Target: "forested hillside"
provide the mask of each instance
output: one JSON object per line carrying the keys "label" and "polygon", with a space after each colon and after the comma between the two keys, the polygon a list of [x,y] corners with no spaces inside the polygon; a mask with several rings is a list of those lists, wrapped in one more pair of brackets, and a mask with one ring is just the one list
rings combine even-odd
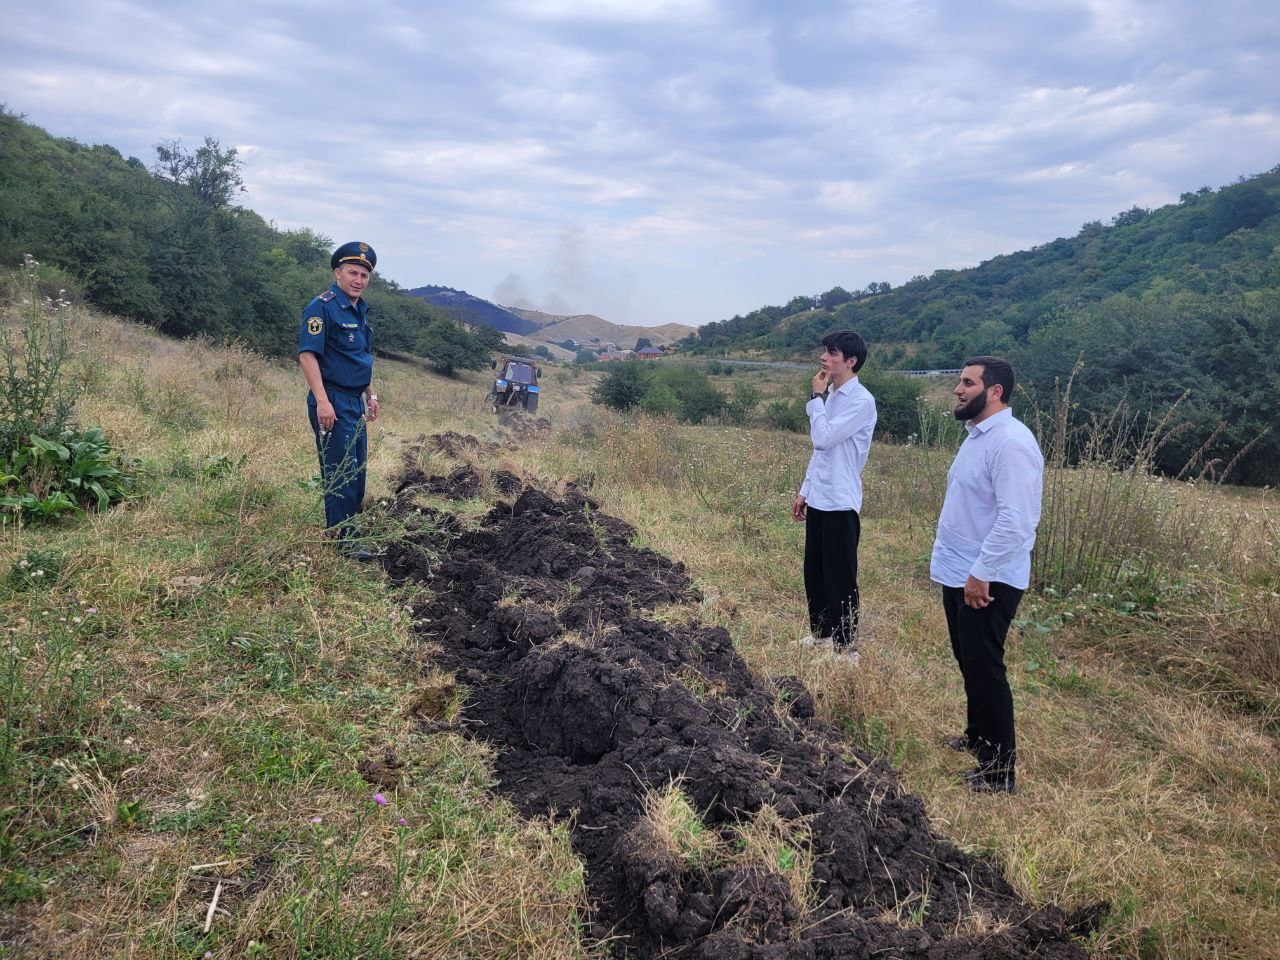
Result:
{"label": "forested hillside", "polygon": [[471,325],[482,324],[495,330],[520,335],[528,335],[539,329],[537,324],[491,302],[474,296],[466,292],[445,286],[429,285],[411,289],[405,292],[451,313],[455,317]]}
{"label": "forested hillside", "polygon": [[1065,381],[1080,364],[1073,396],[1083,413],[1108,418],[1123,400],[1130,415],[1158,420],[1187,392],[1172,421],[1184,425],[1159,451],[1160,467],[1175,474],[1200,454],[1195,470],[1216,459],[1219,470],[1238,455],[1231,477],[1249,483],[1280,481],[1280,439],[1271,428],[1280,379],[1280,173],[1280,167],[1216,191],[1206,187],[1183,195],[1179,203],[1151,211],[1135,208],[1115,216],[1109,225],[1089,222],[1076,236],[989,260],[969,270],[940,270],[895,288],[884,282],[850,292],[838,287],[818,296],[797,296],[784,306],[770,306],[701,328],[680,347],[695,354],[809,357],[825,331],[855,328],[871,342],[873,363],[898,368],[956,367],[967,356],[992,352],[1014,358],[1030,399],[1046,408],[1055,383]]}
{"label": "forested hillside", "polygon": [[881,282],[851,292],[838,287],[818,296],[796,296],[784,306],[765,306],[746,315],[702,326],[685,346],[694,353],[762,350],[783,355],[809,354],[816,335],[842,324],[855,326],[870,340],[895,346],[894,360],[909,358],[914,364],[949,366],[957,353],[1007,350],[1070,310],[1122,296],[1165,303],[1178,293],[1225,298],[1280,285],[1280,172],[1279,168],[1213,192],[1207,187],[1183,195],[1180,202],[1150,212],[1136,207],[1113,217],[1109,226],[1097,221],[1085,224],[1077,235],[986,261],[971,270],[936,270],[930,277],[918,276],[897,288]]}
{"label": "forested hillside", "polygon": [[[297,349],[297,319],[304,304],[333,281],[328,264],[332,241],[307,229],[283,232],[255,213],[233,203],[242,186],[236,153],[210,139],[192,152],[176,142],[159,144],[151,167],[106,145],[89,146],[58,138],[0,109],[0,265],[15,266],[27,252],[42,263],[42,275],[100,308],[177,336],[211,335],[215,340],[234,339],[268,355],[292,355]],[[462,366],[480,346],[425,301],[403,294],[396,284],[375,275],[367,294],[378,350],[446,357],[444,367]]]}

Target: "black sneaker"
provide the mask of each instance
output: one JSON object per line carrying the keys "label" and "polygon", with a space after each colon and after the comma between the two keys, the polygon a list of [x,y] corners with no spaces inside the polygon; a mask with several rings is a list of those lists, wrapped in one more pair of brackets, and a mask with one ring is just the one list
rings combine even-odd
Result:
{"label": "black sneaker", "polygon": [[961,735],[945,740],[944,745],[950,749],[961,753],[970,751],[971,747],[967,734],[961,734]]}
{"label": "black sneaker", "polygon": [[364,547],[357,541],[343,539],[338,541],[335,545],[339,553],[351,559],[361,562],[373,562],[379,559],[380,554],[369,550]]}
{"label": "black sneaker", "polygon": [[984,794],[1016,794],[1016,783],[1012,774],[994,774],[984,771],[979,767],[961,774],[962,779],[972,792]]}

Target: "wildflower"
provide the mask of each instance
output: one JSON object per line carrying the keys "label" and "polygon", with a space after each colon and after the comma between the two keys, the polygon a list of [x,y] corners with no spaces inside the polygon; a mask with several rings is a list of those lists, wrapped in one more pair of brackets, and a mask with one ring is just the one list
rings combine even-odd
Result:
{"label": "wildflower", "polygon": [[388,802],[385,796],[380,792],[373,795],[373,800],[380,806],[386,806]]}
{"label": "wildflower", "polygon": [[88,607],[85,611],[86,615],[96,615],[98,612],[98,608],[94,607]]}
{"label": "wildflower", "polygon": [[405,818],[400,818],[398,821],[398,825],[403,827],[407,826],[407,822]]}
{"label": "wildflower", "polygon": [[322,822],[323,818],[320,816],[317,816],[310,818],[310,823],[314,824],[318,824]]}

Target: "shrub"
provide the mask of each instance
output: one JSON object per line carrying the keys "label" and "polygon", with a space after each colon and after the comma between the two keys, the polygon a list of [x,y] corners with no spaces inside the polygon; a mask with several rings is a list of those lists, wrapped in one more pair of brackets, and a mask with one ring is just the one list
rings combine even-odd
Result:
{"label": "shrub", "polygon": [[417,339],[415,347],[417,353],[425,358],[430,369],[445,376],[453,376],[456,370],[481,370],[488,364],[488,350],[477,337],[449,319],[438,318],[430,321]]}
{"label": "shrub", "polygon": [[725,418],[735,425],[744,425],[750,421],[762,397],[761,390],[755,384],[744,381],[734,383],[732,397],[728,402],[725,409]]}
{"label": "shrub", "polygon": [[690,365],[651,365],[632,359],[620,364],[614,363],[597,385],[592,397],[595,402],[621,411],[639,407],[655,415],[675,414],[682,422],[700,423],[723,412],[726,402],[724,395],[712,384],[705,372]]}
{"label": "shrub", "polygon": [[877,369],[870,369],[859,374],[859,379],[875,398],[877,413],[876,435],[878,439],[906,442],[921,435],[920,409],[919,404],[920,382],[904,375],[885,372]]}
{"label": "shrub", "polygon": [[766,408],[764,417],[767,424],[775,429],[793,432],[804,432],[808,429],[809,419],[805,410],[806,402],[803,398],[798,397],[790,400],[774,400]]}
{"label": "shrub", "polygon": [[5,352],[5,366],[0,379],[0,507],[5,511],[0,522],[25,519],[46,520],[90,507],[102,510],[132,493],[133,474],[111,447],[101,427],[81,431],[70,424],[74,401],[66,370],[68,346],[65,317],[66,301],[39,297],[39,264],[27,255],[22,272],[24,303],[18,344],[6,329],[0,328],[0,346]]}
{"label": "shrub", "polygon": [[649,414],[655,416],[679,415],[681,410],[681,402],[671,389],[664,384],[655,384],[644,394],[638,406]]}
{"label": "shrub", "polygon": [[707,419],[721,415],[726,405],[725,397],[712,383],[704,371],[688,364],[663,365],[651,378],[654,385],[664,386],[679,399],[679,415],[680,420],[691,423],[701,423]]}
{"label": "shrub", "polygon": [[639,405],[649,386],[649,372],[635,359],[613,365],[597,385],[592,398],[594,402],[619,410],[627,410]]}

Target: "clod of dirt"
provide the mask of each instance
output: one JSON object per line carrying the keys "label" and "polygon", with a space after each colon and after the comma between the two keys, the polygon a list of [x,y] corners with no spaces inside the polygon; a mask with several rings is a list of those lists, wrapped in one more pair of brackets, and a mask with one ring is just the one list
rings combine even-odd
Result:
{"label": "clod of dirt", "polygon": [[523,487],[523,483],[519,477],[509,471],[501,470],[492,473],[490,478],[496,492],[503,497],[512,496],[518,493]]}
{"label": "clod of dirt", "polygon": [[379,756],[366,757],[357,764],[357,770],[365,781],[371,785],[394,790],[403,780],[403,764],[396,756],[392,748],[386,747]]}
{"label": "clod of dirt", "polygon": [[467,463],[455,469],[446,477],[428,477],[422,469],[416,466],[406,470],[396,488],[395,493],[399,497],[408,494],[423,493],[453,500],[460,500],[472,498],[478,493],[481,485],[481,477],[474,467]]}
{"label": "clod of dirt", "polygon": [[445,433],[422,438],[422,442],[432,449],[448,457],[456,459],[460,458],[464,451],[483,454],[495,453],[498,449],[496,445],[491,443],[485,443],[473,436],[465,436],[451,431]]}
{"label": "clod of dirt", "polygon": [[453,681],[441,681],[427,685],[419,690],[405,710],[406,714],[421,720],[439,720],[444,718],[455,695],[456,687]]}
{"label": "clod of dirt", "polygon": [[[932,833],[921,800],[906,793],[885,761],[853,752],[837,731],[815,719],[812,695],[796,677],[765,683],[750,674],[725,629],[649,620],[656,605],[698,600],[682,566],[633,544],[634,529],[607,515],[576,485],[557,498],[526,487],[512,505],[499,504],[476,529],[438,536],[430,552],[393,543],[384,561],[393,578],[432,583],[432,597],[414,611],[420,637],[440,647],[439,665],[469,685],[465,729],[496,746],[500,789],[529,817],[574,813],[572,839],[587,868],[587,886],[594,905],[591,929],[618,957],[747,960],[889,956],[1083,958],[1059,909],[1024,904],[990,861],[972,857]],[[715,849],[732,852],[766,812],[777,822],[771,854],[748,862],[730,852],[696,864],[674,859],[646,832],[645,799],[677,784],[701,829],[719,836]],[[456,471],[426,484],[466,484],[467,474]]]}

